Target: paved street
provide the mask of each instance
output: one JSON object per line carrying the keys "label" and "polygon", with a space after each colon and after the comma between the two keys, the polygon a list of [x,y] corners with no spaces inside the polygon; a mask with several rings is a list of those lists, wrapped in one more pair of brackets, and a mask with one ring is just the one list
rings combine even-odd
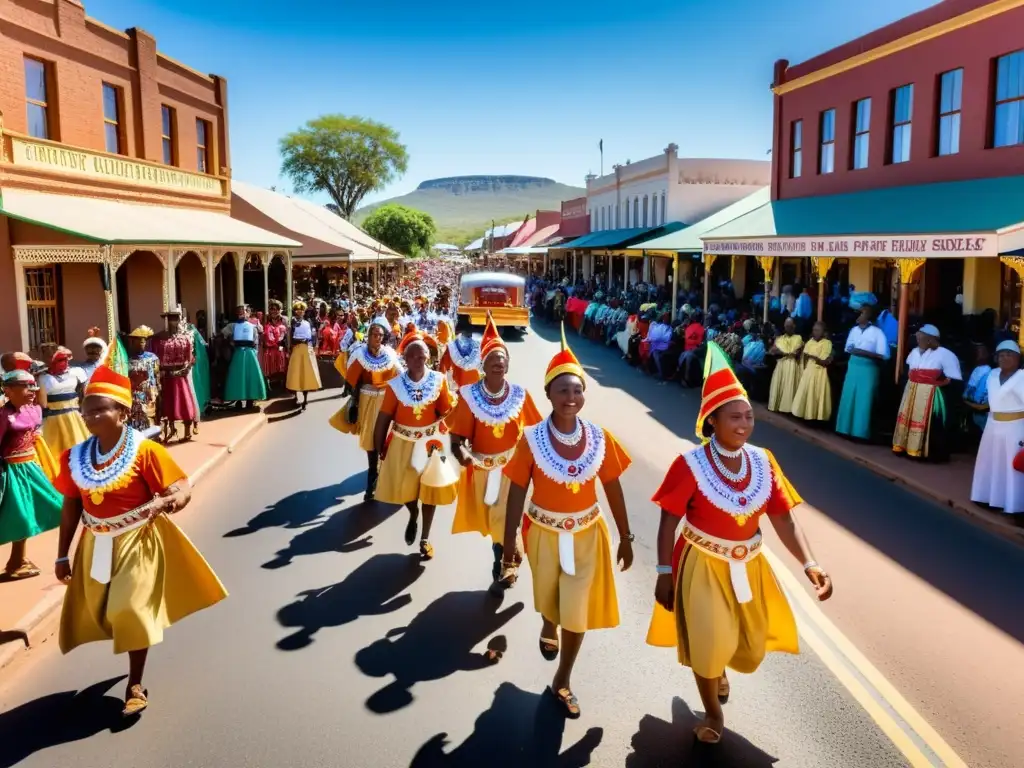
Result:
{"label": "paved street", "polygon": [[[107,768],[113,764],[176,768],[183,766],[547,766],[784,766],[878,768],[911,764],[825,659],[807,647],[799,657],[774,656],[752,677],[734,675],[726,738],[717,750],[697,751],[690,732],[701,706],[689,672],[676,664],[673,652],[643,645],[652,599],[658,514],[648,500],[669,462],[692,434],[697,394],[659,386],[621,364],[613,352],[576,339],[573,347],[592,376],[584,414],[615,432],[635,458],[623,482],[637,539],[635,568],[618,580],[623,626],[587,636],[574,680],[584,717],[567,724],[540,695],[554,670],[536,651],[540,620],[533,611],[528,575],[500,604],[487,595],[490,549],[478,536],[449,537],[450,509],[438,512],[433,539],[439,557],[424,567],[402,542],[405,512],[363,503],[364,457],[326,422],[339,400],[325,392],[298,417],[271,407],[273,423],[206,480],[180,521],[232,592],[228,601],[171,629],[151,655],[146,679],[152,706],[140,722],[124,730],[118,716],[127,658],[111,656],[109,645],[88,646],[62,658],[51,641],[36,649],[0,689],[0,766]],[[1019,723],[1024,707],[1023,687],[1009,682],[1024,670],[1024,622],[1016,599],[1024,552],[867,472],[762,424],[754,442],[772,449],[808,504],[800,513],[819,560],[835,577],[836,595],[823,612],[970,766],[1019,766],[1024,749]],[[554,350],[555,329],[542,327],[512,347],[512,378],[529,386],[541,404],[543,368]],[[490,668],[482,659],[486,647],[508,648],[502,663]],[[771,535],[768,544],[787,566],[799,570]],[[813,632],[828,635],[798,603],[801,626],[809,616]]]}

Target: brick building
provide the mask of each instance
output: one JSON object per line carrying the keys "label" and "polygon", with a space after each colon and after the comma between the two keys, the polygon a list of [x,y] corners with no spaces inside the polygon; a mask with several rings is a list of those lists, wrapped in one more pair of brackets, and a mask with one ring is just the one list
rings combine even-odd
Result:
{"label": "brick building", "polygon": [[77,348],[91,325],[123,330],[142,324],[161,327],[160,312],[181,302],[190,313],[205,309],[212,325],[214,315],[241,302],[244,266],[277,257],[287,262],[298,242],[230,218],[230,155],[226,80],[202,74],[158,52],[155,38],[139,28],[121,32],[88,17],[79,0],[36,0],[30,3],[5,2],[0,10],[0,348],[34,350],[51,341]]}
{"label": "brick building", "polygon": [[1024,237],[1024,0],[947,0],[802,63],[777,62],[774,69],[773,165],[770,202],[704,235],[705,263],[723,255],[755,256],[776,285],[829,277],[873,292],[899,313],[904,339],[909,321],[934,322],[949,330],[959,330],[969,317],[994,309],[999,324],[1019,325]]}

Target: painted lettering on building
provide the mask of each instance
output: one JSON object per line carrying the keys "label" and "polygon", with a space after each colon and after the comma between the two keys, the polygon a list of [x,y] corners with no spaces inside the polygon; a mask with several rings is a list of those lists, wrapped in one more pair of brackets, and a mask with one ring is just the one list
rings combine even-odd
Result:
{"label": "painted lettering on building", "polygon": [[52,144],[12,137],[12,158],[15,165],[103,180],[116,181],[137,186],[144,186],[167,191],[178,191],[207,196],[223,196],[223,188],[220,180],[207,175],[137,161],[74,148],[56,146]]}
{"label": "painted lettering on building", "polygon": [[879,258],[922,257],[931,258],[998,257],[998,237],[994,234],[933,234],[925,235],[888,237],[766,238],[743,240],[705,240],[703,246],[704,253],[738,255],[824,256]]}

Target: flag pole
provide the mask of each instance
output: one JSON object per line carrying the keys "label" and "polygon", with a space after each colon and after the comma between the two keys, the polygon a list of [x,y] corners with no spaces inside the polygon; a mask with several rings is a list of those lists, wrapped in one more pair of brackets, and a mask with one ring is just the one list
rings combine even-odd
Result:
{"label": "flag pole", "polygon": [[603,139],[599,140],[600,164],[600,174],[603,178]]}

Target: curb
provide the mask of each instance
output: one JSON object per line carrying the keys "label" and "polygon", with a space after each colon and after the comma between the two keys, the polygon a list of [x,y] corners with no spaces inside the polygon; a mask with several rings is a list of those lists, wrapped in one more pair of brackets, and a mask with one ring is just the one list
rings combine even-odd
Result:
{"label": "curb", "polygon": [[[22,653],[37,647],[40,638],[32,636],[63,604],[64,589],[55,589],[46,593],[40,601],[19,620],[6,630],[25,635],[22,641],[11,641],[0,646],[0,672]],[[221,447],[213,457],[197,469],[189,478],[193,489],[213,469],[219,465],[268,423],[266,416],[255,421],[227,445]],[[45,572],[40,578],[46,578]]]}
{"label": "curb", "polygon": [[992,533],[1020,546],[1024,546],[1024,529],[992,517],[991,513],[973,505],[954,500],[938,492],[924,483],[902,475],[896,470],[864,457],[853,449],[822,439],[811,430],[805,428],[786,417],[772,412],[760,404],[755,404],[756,418],[788,432],[843,458],[866,468],[874,473],[899,485],[916,494],[951,510]]}

